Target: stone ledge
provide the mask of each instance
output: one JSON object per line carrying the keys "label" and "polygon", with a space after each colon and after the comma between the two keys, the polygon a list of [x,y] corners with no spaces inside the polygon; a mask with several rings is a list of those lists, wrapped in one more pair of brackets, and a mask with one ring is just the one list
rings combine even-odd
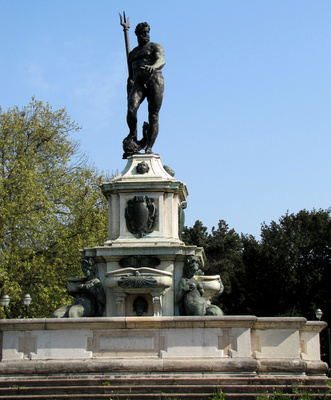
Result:
{"label": "stone ledge", "polygon": [[196,373],[202,373],[206,374],[210,373],[245,374],[257,375],[261,376],[274,374],[287,376],[289,374],[300,376],[324,376],[328,369],[327,363],[321,362],[306,362],[300,359],[294,360],[293,359],[283,360],[276,359],[270,360],[258,360],[243,358],[232,359],[226,358],[215,359],[207,358],[183,358],[163,359],[148,357],[139,357],[130,359],[116,358],[104,360],[93,360],[89,359],[77,360],[64,360],[6,361],[0,363],[0,375],[27,374],[31,374],[102,373],[120,372],[125,373],[133,372],[148,373],[173,373],[177,372]]}
{"label": "stone ledge", "polygon": [[253,327],[258,320],[256,316],[238,316],[206,317],[202,316],[192,317],[166,317],[109,317],[87,318],[59,319],[54,318],[36,319],[22,319],[0,320],[0,330],[5,331],[37,330],[84,329],[149,329],[153,328],[158,329],[165,329],[172,328],[176,329],[187,328],[209,328],[213,327],[224,328],[239,327],[248,328]]}
{"label": "stone ledge", "polygon": [[293,328],[294,329],[298,329],[300,328],[307,323],[307,320],[303,317],[259,317],[253,328],[256,329],[273,329],[275,328],[280,329],[284,328],[289,329]]}
{"label": "stone ledge", "polygon": [[300,327],[300,331],[307,331],[320,333],[323,329],[327,327],[328,325],[326,322],[322,321],[307,321],[304,325]]}
{"label": "stone ledge", "polygon": [[109,262],[117,262],[122,258],[132,255],[137,256],[143,255],[156,256],[162,261],[173,260],[185,262],[184,261],[188,255],[193,255],[201,257],[204,262],[205,260],[205,256],[203,248],[194,246],[186,246],[180,240],[176,241],[171,241],[167,239],[160,241],[159,238],[144,238],[141,242],[140,239],[110,239],[106,241],[104,246],[100,246],[92,248],[85,248],[81,250],[82,255],[93,257],[100,261]]}
{"label": "stone ledge", "polygon": [[161,329],[164,328],[174,328],[215,327],[224,328],[239,327],[263,330],[270,329],[299,329],[305,331],[313,331],[317,333],[324,329],[328,325],[324,322],[314,321],[308,321],[304,318],[294,318],[290,317],[284,318],[261,318],[254,316],[230,316],[214,317],[196,316],[198,317],[186,316],[188,317],[178,316],[173,317],[167,316],[162,317],[108,317],[86,318],[62,319],[48,318],[22,319],[0,320],[0,330],[5,331],[11,330],[15,331],[20,330],[37,330],[80,329],[84,328],[89,329],[129,329],[133,327],[140,329],[151,328]]}
{"label": "stone ledge", "polygon": [[121,359],[93,360],[89,359],[83,360],[56,360],[15,361],[0,362],[0,374],[4,375],[23,374],[44,374],[67,373],[86,373],[121,372],[125,373],[129,372],[154,373],[170,372],[205,373],[220,372],[247,373],[254,374],[258,365],[256,360],[248,359],[219,359],[217,360],[208,358],[194,359],[170,359],[147,358],[143,357],[134,359]]}
{"label": "stone ledge", "polygon": [[325,374],[328,370],[328,366],[326,362],[318,361],[308,362],[298,358],[299,359],[258,359],[258,365],[257,372],[261,374],[262,373],[278,373],[282,374],[291,373],[300,373],[317,374],[321,375]]}

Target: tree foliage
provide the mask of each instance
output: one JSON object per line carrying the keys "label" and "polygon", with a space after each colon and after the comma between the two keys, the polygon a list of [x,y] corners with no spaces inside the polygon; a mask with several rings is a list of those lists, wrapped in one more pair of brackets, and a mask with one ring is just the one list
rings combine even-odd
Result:
{"label": "tree foliage", "polygon": [[12,313],[17,317],[20,313],[20,303],[25,293],[29,293],[33,299],[30,313],[31,317],[46,317],[65,300],[66,283],[68,276],[81,275],[79,260],[79,249],[84,246],[90,246],[102,243],[106,237],[106,206],[98,186],[103,178],[80,152],[78,143],[72,139],[72,134],[80,129],[75,122],[72,122],[64,109],[53,111],[49,105],[32,99],[29,105],[21,110],[15,107],[3,112],[0,108],[0,263],[2,282],[2,294],[8,294],[12,301]]}
{"label": "tree foliage", "polygon": [[195,245],[199,247],[207,248],[209,239],[208,229],[204,226],[203,225],[201,221],[197,220],[192,228],[184,227],[184,229],[182,235],[182,240],[188,245]]}
{"label": "tree foliage", "polygon": [[267,289],[256,291],[254,308],[259,315],[298,315],[313,319],[316,308],[321,308],[325,310],[330,310],[331,302],[328,285],[330,281],[331,265],[331,221],[330,210],[309,211],[303,210],[296,214],[287,214],[280,218],[279,223],[272,221],[269,225],[263,224],[261,230],[261,241],[259,246],[254,246],[255,252],[252,248],[252,243],[246,240],[244,256],[246,267],[255,283],[256,287]]}
{"label": "tree foliage", "polygon": [[204,267],[205,274],[212,275],[220,274],[224,285],[224,292],[221,297],[212,300],[214,303],[220,306],[225,313],[235,313],[240,310],[240,303],[243,299],[239,285],[239,273],[242,269],[242,245],[240,237],[233,229],[230,229],[224,220],[220,220],[216,229],[214,226],[210,235],[207,229],[200,221],[196,221],[192,229],[185,227],[184,232],[182,237],[184,242],[188,244],[194,244],[200,247],[204,247],[207,261]]}
{"label": "tree foliage", "polygon": [[[268,225],[264,223],[261,229],[261,241],[257,242],[253,237],[242,237],[244,247],[243,258],[245,269],[245,279],[247,290],[245,294],[247,312],[260,316],[302,316],[310,320],[316,319],[315,314],[316,309],[321,308],[324,314],[323,319],[331,326],[331,301],[330,292],[331,270],[331,215],[330,210],[303,210],[295,214],[287,214],[281,217],[277,224],[274,220]],[[322,359],[330,364],[327,331],[321,331],[321,347]]]}
{"label": "tree foliage", "polygon": [[331,274],[331,210],[303,210],[296,214],[287,214],[281,217],[278,223],[273,221],[268,225],[264,223],[261,228],[261,240],[257,241],[252,235],[238,235],[233,229],[229,230],[227,224],[221,220],[217,229],[213,228],[210,234],[200,221],[196,222],[193,228],[185,228],[183,238],[187,243],[204,246],[208,262],[205,269],[206,274],[220,273],[225,287],[224,294],[220,297],[219,302],[227,314],[248,314],[260,316],[301,316],[311,319],[315,319],[315,310],[320,307],[323,311],[325,320],[331,324],[331,301],[329,285]]}

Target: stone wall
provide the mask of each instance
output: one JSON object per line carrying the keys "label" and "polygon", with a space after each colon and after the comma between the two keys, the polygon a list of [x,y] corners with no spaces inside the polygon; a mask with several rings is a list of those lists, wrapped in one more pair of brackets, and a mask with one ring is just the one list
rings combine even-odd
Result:
{"label": "stone wall", "polygon": [[5,374],[16,369],[20,372],[38,373],[38,368],[50,369],[53,373],[58,368],[62,371],[81,372],[85,370],[109,368],[119,371],[156,371],[237,372],[253,374],[258,373],[324,375],[328,366],[320,360],[319,333],[327,325],[323,322],[312,322],[302,318],[259,318],[252,316],[224,316],[222,317],[135,317],[99,318],[0,320],[2,351],[2,360],[0,364],[0,373]]}

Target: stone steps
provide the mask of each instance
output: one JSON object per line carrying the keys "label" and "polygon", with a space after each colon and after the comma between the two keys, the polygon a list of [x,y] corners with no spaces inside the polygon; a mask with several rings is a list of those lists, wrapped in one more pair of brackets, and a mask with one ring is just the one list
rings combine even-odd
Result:
{"label": "stone steps", "polygon": [[28,382],[30,386],[43,386],[46,380],[50,386],[64,386],[68,385],[81,386],[99,386],[105,384],[104,382],[110,382],[117,385],[127,385],[128,381],[133,385],[144,385],[146,381],[150,384],[167,384],[165,385],[185,384],[189,385],[194,383],[214,385],[241,385],[245,384],[254,385],[287,385],[291,386],[296,385],[324,385],[331,380],[325,377],[315,377],[311,378],[307,377],[279,376],[240,376],[212,374],[184,374],[179,372],[178,375],[172,374],[165,376],[157,374],[147,374],[142,375],[128,374],[96,374],[63,374],[41,375],[0,375],[0,387],[7,387]]}
{"label": "stone steps", "polygon": [[0,399],[53,399],[103,399],[114,400],[119,399],[141,400],[149,398],[171,400],[209,399],[220,390],[225,394],[226,398],[238,400],[243,399],[255,399],[258,394],[281,392],[288,398],[298,398],[299,394],[293,394],[293,386],[299,392],[308,394],[311,399],[320,398],[331,399],[330,388],[327,384],[328,380],[324,378],[304,379],[293,379],[293,377],[238,377],[214,376],[178,377],[134,376],[118,377],[106,374],[101,377],[78,376],[36,377],[0,376]]}
{"label": "stone steps", "polygon": [[[64,385],[58,385],[54,386],[45,381],[43,385],[33,386],[21,384],[0,389],[0,393],[23,392],[28,393],[32,392],[37,394],[62,393],[71,394],[76,392],[83,388],[85,393],[91,393],[100,394],[113,392],[114,393],[135,392],[144,393],[148,393],[152,388],[161,393],[171,393],[175,391],[181,393],[185,393],[189,388],[191,392],[199,393],[202,392],[216,392],[220,387],[224,393],[235,393],[238,391],[246,393],[256,393],[257,389],[261,393],[271,393],[275,391],[285,393],[292,393],[293,390],[293,386],[277,385],[239,385],[208,385],[204,384],[184,385],[180,384],[172,385],[144,385],[134,386],[131,384],[116,386],[118,385]],[[300,391],[309,390],[316,392],[325,392],[327,388],[325,386],[317,385],[312,386],[299,386],[295,387]]]}
{"label": "stone steps", "polygon": [[[18,395],[10,395],[0,396],[0,400],[15,400],[26,399],[24,400],[37,399],[51,400],[70,399],[75,400],[84,399],[99,400],[97,399],[118,400],[142,400],[146,399],[167,400],[210,400],[215,393],[178,393],[150,393],[136,394],[132,393],[120,394],[100,394],[94,395],[81,393],[77,394],[61,394],[43,395],[28,395],[24,394]],[[241,393],[229,394],[225,393],[225,399],[236,400],[256,400],[259,394],[253,393]],[[324,399],[331,399],[331,394],[326,395],[314,393],[316,394],[309,394],[309,399],[323,400]],[[288,399],[303,399],[299,394],[284,394],[282,398],[285,400]]]}

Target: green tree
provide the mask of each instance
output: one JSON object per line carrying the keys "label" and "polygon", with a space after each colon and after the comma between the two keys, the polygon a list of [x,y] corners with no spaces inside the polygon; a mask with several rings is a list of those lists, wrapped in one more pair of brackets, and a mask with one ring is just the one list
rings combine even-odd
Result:
{"label": "green tree", "polygon": [[253,235],[242,235],[241,239],[243,247],[243,272],[241,276],[241,286],[244,299],[242,306],[242,314],[257,315],[260,306],[260,303],[265,295],[267,295],[267,290],[265,284],[265,279],[263,265],[261,261],[261,245]]}
{"label": "green tree", "polygon": [[201,221],[196,221],[193,228],[185,228],[182,238],[186,244],[191,244],[203,247],[205,251],[207,260],[204,269],[205,274],[212,275],[220,275],[224,286],[224,292],[220,297],[213,299],[213,302],[221,307],[224,312],[229,314],[242,313],[241,309],[243,300],[243,296],[240,285],[243,268],[242,257],[242,245],[240,237],[234,229],[230,229],[224,220],[220,220],[217,229],[214,226],[211,233],[209,234],[206,227],[204,227]]}
{"label": "green tree", "polygon": [[224,220],[220,220],[218,224],[217,229],[213,226],[209,239],[209,245],[207,251],[207,258],[209,263],[209,267],[206,272],[211,275],[220,274],[224,287],[224,292],[218,299],[214,299],[214,303],[220,306],[224,313],[229,314],[242,314],[243,293],[241,287],[241,279],[243,271],[242,254],[242,243],[239,235],[233,229],[229,229],[228,225]]}
{"label": "green tree", "polygon": [[209,238],[208,229],[204,226],[203,225],[201,221],[197,220],[192,228],[184,227],[183,233],[182,236],[182,240],[188,245],[196,245],[196,246],[205,248],[208,246],[208,242]]}
{"label": "green tree", "polygon": [[102,176],[79,151],[79,144],[70,137],[80,129],[75,122],[72,122],[64,109],[53,111],[49,105],[32,99],[29,105],[21,110],[15,106],[5,112],[0,109],[0,270],[2,281],[2,294],[8,294],[12,300],[12,312],[17,316],[20,312],[20,302],[25,293],[29,293],[33,298],[30,315],[34,317],[45,317],[65,301],[67,277],[81,275],[79,260],[79,249],[85,246],[99,245],[105,240],[107,226],[106,205],[98,186],[101,182]]}
{"label": "green tree", "polygon": [[[244,252],[243,257],[245,268],[245,280],[250,291],[245,293],[245,302],[248,312],[260,316],[301,316],[311,320],[316,319],[315,312],[318,307],[324,312],[323,319],[331,326],[331,301],[330,292],[331,270],[331,220],[330,209],[324,210],[301,211],[296,214],[287,214],[281,217],[278,224],[273,220],[269,225],[263,224],[261,230],[261,241],[257,242],[253,237],[243,237]],[[322,359],[330,364],[327,331],[323,330],[321,334]]]}
{"label": "green tree", "polygon": [[217,229],[213,228],[210,234],[200,221],[196,222],[193,228],[186,228],[183,238],[186,243],[199,245],[205,248],[207,260],[205,267],[205,274],[220,274],[225,287],[224,293],[216,301],[227,314],[248,314],[260,316],[302,316],[308,319],[315,319],[315,308],[321,308],[324,313],[324,319],[331,325],[331,298],[329,294],[329,283],[331,279],[331,219],[330,210],[303,210],[296,214],[287,214],[281,217],[278,223],[273,221],[268,225],[264,223],[261,228],[261,240],[257,241],[252,235],[238,235],[233,229],[229,229],[225,221],[220,220]]}
{"label": "green tree", "polygon": [[310,319],[314,319],[314,314],[317,307],[323,309],[329,316],[331,301],[329,294],[329,285],[331,274],[331,223],[330,210],[303,210],[296,214],[287,214],[279,219],[279,223],[272,221],[269,225],[263,224],[261,230],[261,243],[256,255],[251,254],[251,260],[255,257],[255,262],[259,269],[255,278],[256,286],[256,313],[260,315],[294,315],[303,316]]}

